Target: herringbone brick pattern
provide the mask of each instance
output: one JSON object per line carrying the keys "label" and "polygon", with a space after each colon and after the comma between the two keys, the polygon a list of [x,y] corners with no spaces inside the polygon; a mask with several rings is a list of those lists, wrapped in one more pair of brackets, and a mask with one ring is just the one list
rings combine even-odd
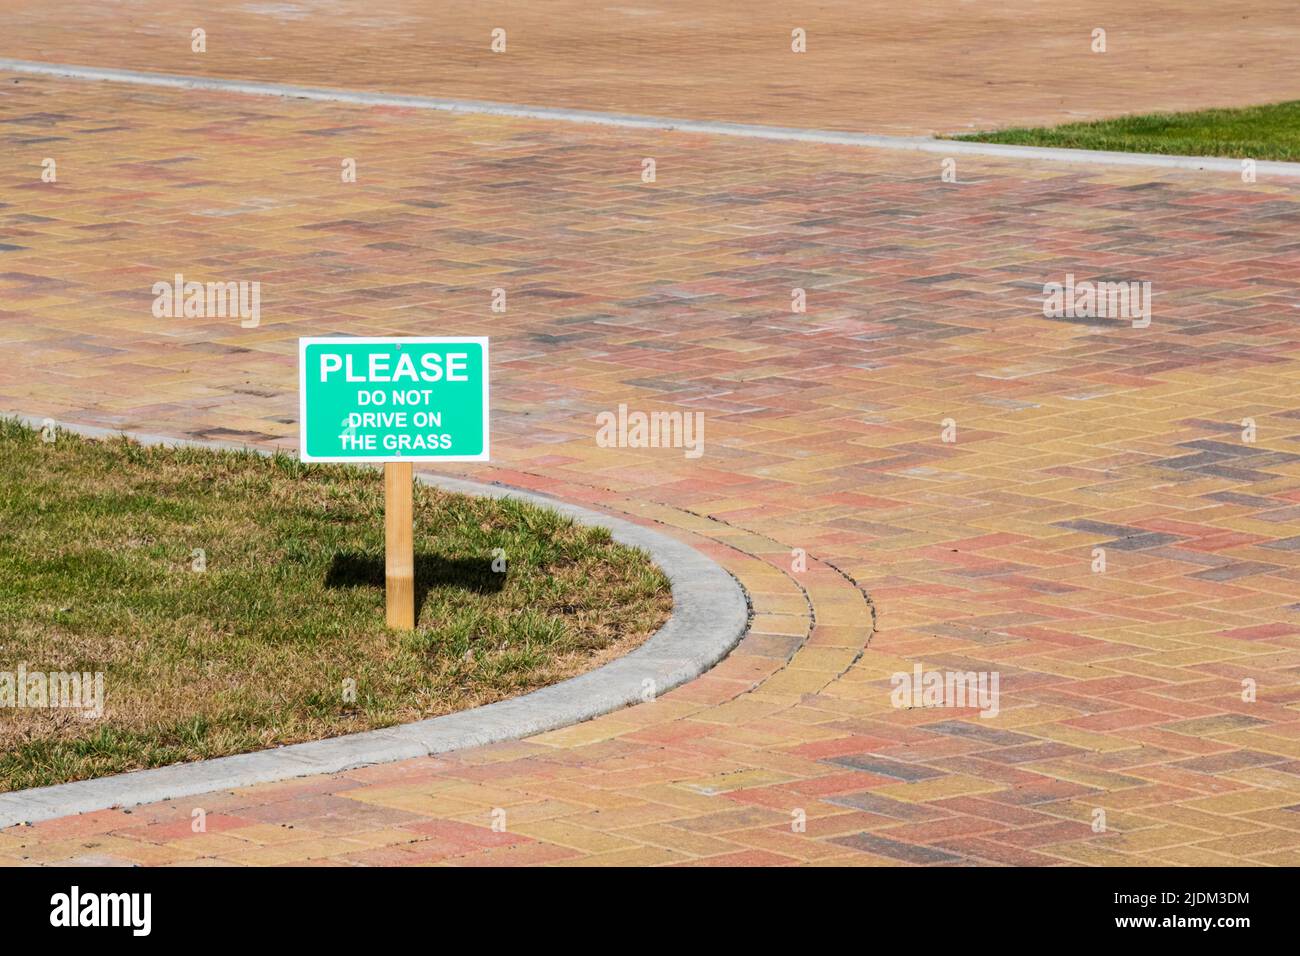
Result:
{"label": "herringbone brick pattern", "polygon": [[[0,0],[0,57],[525,104],[891,134],[948,133],[1015,125],[1046,125],[1127,113],[1232,106],[1300,98],[1300,29],[1293,0],[1255,0],[1246,7],[1195,0],[1009,0],[975,4],[962,0],[898,3],[891,0],[824,0],[812,5],[760,0],[733,3],[663,0],[592,5],[588,0],[429,2],[425,0],[235,3],[212,0],[150,0],[107,4],[100,0]],[[806,53],[792,53],[792,30],[805,30]],[[192,30],[205,29],[205,53],[192,52]],[[1093,32],[1106,30],[1106,52],[1093,53]],[[505,30],[505,52],[493,53],[492,33]]]}
{"label": "herringbone brick pattern", "polygon": [[[754,597],[754,633],[718,669],[655,702],[527,741],[137,809],[93,814],[0,832],[4,862],[260,863],[1293,864],[1300,862],[1300,332],[1300,188],[1203,174],[962,161],[957,183],[943,183],[934,157],[5,78],[1,139],[18,162],[0,167],[0,408],[122,428],[292,446],[296,429],[296,337],[311,334],[487,334],[493,338],[494,466],[464,472],[630,513],[674,529],[730,567]],[[1152,324],[1042,317],[1042,285],[1066,276],[1153,281]],[[594,415],[624,403],[641,410],[701,410],[706,416],[706,454],[597,447]],[[178,272],[196,280],[262,281],[262,321],[153,318],[151,285]],[[969,708],[892,706],[891,674],[925,670],[998,672],[1002,688],[996,717]],[[58,183],[39,181],[44,156],[58,157]],[[508,313],[491,313],[491,289],[507,289]],[[358,183],[339,182],[344,157],[357,159]],[[207,833],[190,832],[193,808],[207,810]],[[807,290],[807,313],[790,311],[794,288]],[[657,159],[656,182],[641,181],[643,158]]]}

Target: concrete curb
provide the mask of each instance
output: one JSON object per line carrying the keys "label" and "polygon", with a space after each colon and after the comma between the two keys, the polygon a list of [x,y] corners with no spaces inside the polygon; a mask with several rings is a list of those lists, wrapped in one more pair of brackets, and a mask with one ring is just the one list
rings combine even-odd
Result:
{"label": "concrete curb", "polygon": [[[1240,175],[1242,159],[1216,157],[1181,156],[1010,145],[939,139],[925,136],[910,137],[684,119],[631,114],[360,91],[62,64],[0,57],[0,71],[180,89],[305,99],[309,100],[510,117],[642,129],[895,150],[1027,160],[1219,172]],[[1300,177],[1300,162],[1257,161],[1256,176]]]}
{"label": "concrete curb", "polygon": [[[519,697],[406,725],[287,746],[257,752],[116,775],[110,777],[0,794],[0,828],[100,809],[130,806],[309,775],[338,772],[366,765],[429,755],[525,737],[581,722],[641,701],[647,688],[659,695],[700,675],[722,659],[739,641],[748,627],[748,602],[739,584],[722,567],[684,543],[633,522],[518,489],[416,473],[419,480],[447,491],[498,498],[512,497],[554,509],[580,523],[607,527],[617,542],[646,550],[672,582],[674,605],[669,621],[636,650],[595,670]],[[250,449],[239,443],[186,440],[59,423],[60,429],[89,437],[113,437],[124,434],[145,445],[223,449]],[[39,429],[44,418],[5,413]]]}

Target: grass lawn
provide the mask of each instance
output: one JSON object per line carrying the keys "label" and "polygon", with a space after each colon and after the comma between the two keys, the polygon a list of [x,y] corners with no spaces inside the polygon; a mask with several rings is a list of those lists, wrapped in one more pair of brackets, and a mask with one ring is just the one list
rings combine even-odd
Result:
{"label": "grass lawn", "polygon": [[1214,156],[1263,160],[1300,161],[1300,100],[1269,105],[1234,109],[1217,109],[1180,113],[1159,113],[1041,128],[1014,128],[990,132],[953,136],[952,139],[1009,144],[1181,155]]}
{"label": "grass lawn", "polygon": [[[99,442],[60,432],[51,444],[39,432],[0,420],[0,672],[103,672],[105,711],[97,720],[65,708],[0,706],[0,790],[21,789],[359,731],[442,714],[522,693],[584,671],[635,646],[667,620],[672,604],[668,581],[643,552],[615,544],[605,529],[582,527],[549,510],[524,503],[465,497],[415,485],[418,629],[407,635],[384,628],[382,472],[373,469],[303,464],[287,455],[144,448],[124,439]],[[505,551],[506,574],[491,570],[495,548]],[[206,570],[194,570],[198,549],[205,553]]]}

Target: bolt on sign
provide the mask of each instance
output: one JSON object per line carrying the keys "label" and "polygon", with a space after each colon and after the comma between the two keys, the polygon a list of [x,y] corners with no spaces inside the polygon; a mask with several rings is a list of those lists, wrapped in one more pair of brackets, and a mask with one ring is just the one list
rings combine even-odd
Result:
{"label": "bolt on sign", "polygon": [[414,629],[414,587],[412,461],[487,461],[489,457],[488,339],[484,338],[299,338],[300,414],[300,458],[305,462],[384,462],[385,479],[386,581],[387,623],[391,628]]}
{"label": "bolt on sign", "polygon": [[301,458],[307,462],[483,461],[489,458],[488,411],[488,340],[484,338],[303,338],[299,339]]}

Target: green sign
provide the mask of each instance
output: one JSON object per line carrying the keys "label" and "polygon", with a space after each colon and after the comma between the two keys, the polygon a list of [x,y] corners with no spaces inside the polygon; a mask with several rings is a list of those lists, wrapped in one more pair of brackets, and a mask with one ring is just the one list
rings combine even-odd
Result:
{"label": "green sign", "polygon": [[336,338],[299,338],[300,404],[300,458],[307,462],[484,461],[489,459],[488,339],[484,338]]}

